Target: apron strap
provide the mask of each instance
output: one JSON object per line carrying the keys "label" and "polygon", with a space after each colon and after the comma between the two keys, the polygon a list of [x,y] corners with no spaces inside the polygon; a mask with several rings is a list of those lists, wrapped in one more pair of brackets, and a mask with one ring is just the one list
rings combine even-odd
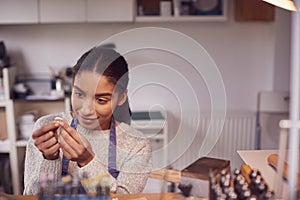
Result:
{"label": "apron strap", "polygon": [[62,163],[62,176],[67,176],[68,175],[68,171],[69,161],[63,154]]}
{"label": "apron strap", "polygon": [[116,180],[119,174],[119,171],[117,170],[116,163],[116,135],[115,122],[113,117],[112,116],[110,127],[109,151],[108,154],[108,170],[111,175],[112,175]]}
{"label": "apron strap", "polygon": [[[62,176],[64,176],[68,175],[68,171],[69,161],[63,154],[62,163]],[[78,120],[76,117],[74,117],[71,122],[71,127],[75,129],[77,128],[77,124]]]}

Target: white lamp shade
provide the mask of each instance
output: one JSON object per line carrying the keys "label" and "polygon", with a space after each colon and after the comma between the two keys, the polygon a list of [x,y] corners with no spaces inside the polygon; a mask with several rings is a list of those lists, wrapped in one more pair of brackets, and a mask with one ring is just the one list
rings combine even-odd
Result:
{"label": "white lamp shade", "polygon": [[293,2],[294,1],[288,0],[262,0],[264,1],[271,4],[284,9],[292,11],[296,11],[297,10]]}

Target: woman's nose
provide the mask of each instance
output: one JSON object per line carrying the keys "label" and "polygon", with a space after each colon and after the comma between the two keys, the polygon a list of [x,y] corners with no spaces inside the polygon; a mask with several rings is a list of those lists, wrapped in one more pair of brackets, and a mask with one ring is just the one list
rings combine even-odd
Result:
{"label": "woman's nose", "polygon": [[94,114],[95,109],[94,108],[94,102],[90,100],[85,100],[87,101],[83,101],[82,109],[82,113],[86,115]]}

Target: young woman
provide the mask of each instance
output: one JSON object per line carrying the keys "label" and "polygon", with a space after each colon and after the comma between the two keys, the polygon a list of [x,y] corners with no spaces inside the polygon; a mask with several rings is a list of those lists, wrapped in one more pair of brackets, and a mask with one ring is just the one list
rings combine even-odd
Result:
{"label": "young woman", "polygon": [[[38,194],[38,182],[41,173],[54,173],[54,181],[59,181],[63,175],[69,174],[72,175],[76,174],[92,177],[106,173],[110,174],[112,180],[111,191],[118,193],[138,193],[142,192],[146,183],[151,167],[151,144],[141,133],[128,125],[130,122],[130,110],[127,96],[128,74],[128,65],[124,58],[118,53],[112,49],[107,49],[99,47],[95,47],[84,54],[73,68],[73,83],[71,100],[72,106],[72,113],[65,113],[51,114],[40,118],[35,124],[32,137],[29,142],[26,149],[24,183],[24,194]],[[55,120],[56,116],[62,118],[62,121]]]}

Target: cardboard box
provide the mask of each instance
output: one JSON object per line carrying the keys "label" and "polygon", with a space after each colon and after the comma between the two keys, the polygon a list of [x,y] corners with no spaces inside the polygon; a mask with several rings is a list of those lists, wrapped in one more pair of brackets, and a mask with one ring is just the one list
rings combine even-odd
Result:
{"label": "cardboard box", "polygon": [[7,131],[6,115],[6,112],[4,110],[0,110],[0,140],[4,140],[8,138]]}

